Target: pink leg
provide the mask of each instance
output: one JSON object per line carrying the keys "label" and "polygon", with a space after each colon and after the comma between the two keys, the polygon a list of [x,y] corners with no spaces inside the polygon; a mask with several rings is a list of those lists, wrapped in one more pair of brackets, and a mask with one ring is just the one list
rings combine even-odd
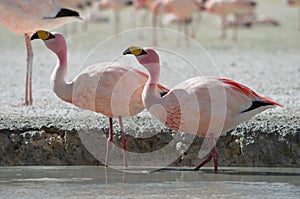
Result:
{"label": "pink leg", "polygon": [[120,30],[119,31],[120,25],[120,21],[119,12],[117,11],[115,11],[115,34],[118,34]]}
{"label": "pink leg", "polygon": [[236,25],[234,26],[233,35],[233,39],[232,37],[233,41],[237,41],[238,37],[238,29],[240,25],[240,16],[239,15],[235,15]]}
{"label": "pink leg", "polygon": [[298,17],[299,28],[299,32],[300,30],[300,5],[298,8],[298,15],[299,19]]}
{"label": "pink leg", "polygon": [[198,170],[208,162],[212,160],[213,158],[214,162],[214,172],[217,173],[218,173],[218,153],[216,149],[215,143],[215,139],[212,137],[207,138],[208,140],[208,145],[211,150],[207,157],[201,162],[200,163],[195,169],[196,170]]}
{"label": "pink leg", "polygon": [[221,21],[222,20],[221,24],[222,32],[221,39],[225,39],[226,37],[226,24],[227,16],[222,16],[222,17]]}
{"label": "pink leg", "polygon": [[157,46],[157,28],[156,30],[157,26],[157,14],[153,13],[153,22],[152,20],[153,26],[153,46]]}
{"label": "pink leg", "polygon": [[126,153],[127,145],[126,135],[125,134],[123,125],[122,118],[121,116],[117,117],[119,118],[119,122],[121,130],[122,139],[123,153],[124,163],[124,167],[127,168],[128,166]]}
{"label": "pink leg", "polygon": [[107,141],[107,145],[106,158],[105,165],[107,168],[108,164],[108,159],[110,151],[112,147],[113,137],[113,122],[112,118],[109,118],[109,135]]}
{"label": "pink leg", "polygon": [[25,105],[32,105],[32,66],[33,54],[31,42],[30,37],[30,35],[26,34],[25,33],[25,38],[27,53],[27,63],[26,76],[26,80],[25,97]]}

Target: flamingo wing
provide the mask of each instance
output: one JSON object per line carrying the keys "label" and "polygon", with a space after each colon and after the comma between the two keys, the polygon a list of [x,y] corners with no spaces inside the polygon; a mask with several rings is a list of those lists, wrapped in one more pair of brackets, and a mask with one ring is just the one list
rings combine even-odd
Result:
{"label": "flamingo wing", "polygon": [[219,78],[219,80],[228,85],[235,90],[253,99],[251,107],[250,107],[242,112],[253,110],[261,106],[273,105],[276,106],[283,106],[269,98],[262,96],[259,95],[255,92],[249,88],[232,80],[225,78]]}

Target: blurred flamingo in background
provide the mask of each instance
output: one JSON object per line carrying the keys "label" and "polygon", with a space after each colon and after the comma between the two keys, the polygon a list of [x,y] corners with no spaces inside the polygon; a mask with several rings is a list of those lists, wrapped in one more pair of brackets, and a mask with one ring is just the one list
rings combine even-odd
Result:
{"label": "blurred flamingo in background", "polygon": [[[192,24],[193,18],[194,13],[199,10],[200,6],[199,2],[195,0],[187,0],[183,1],[179,0],[163,0],[162,3],[163,11],[166,15],[165,18],[165,22],[169,23],[174,22],[178,23],[178,25],[179,25],[183,24],[184,28],[184,33],[189,36],[191,36],[188,31],[188,25]],[[178,30],[180,29],[178,26]],[[194,33],[191,34],[194,35]]]}
{"label": "blurred flamingo in background", "polygon": [[[159,13],[166,14],[165,19],[165,23],[171,23],[176,22],[179,26],[184,23],[184,32],[188,35],[189,35],[187,25],[192,23],[192,17],[194,13],[198,8],[199,4],[196,0],[184,0],[186,1],[178,0],[135,0],[134,3],[136,8],[138,9],[145,8],[151,12],[153,17],[152,20],[152,26],[154,27],[158,27],[158,17]],[[157,45],[157,32],[155,28],[153,31],[153,46]]]}
{"label": "blurred flamingo in background", "polygon": [[211,13],[217,15],[221,17],[221,23],[222,31],[221,38],[225,38],[226,36],[226,29],[229,25],[226,25],[228,17],[231,15],[235,18],[234,20],[236,25],[234,27],[236,28],[234,32],[233,39],[233,40],[237,40],[238,25],[241,24],[241,21],[245,16],[252,21],[255,19],[255,12],[256,2],[251,0],[207,0],[209,1],[204,0],[203,2],[206,10]]}
{"label": "blurred flamingo in background", "polygon": [[207,157],[195,168],[197,170],[211,160],[214,159],[214,170],[216,174],[218,170],[218,153],[215,146],[215,138],[221,136],[241,123],[248,120],[253,116],[269,108],[281,105],[268,98],[259,95],[245,86],[226,78],[204,77],[196,77],[185,81],[176,86],[163,96],[158,95],[157,86],[159,82],[160,72],[160,63],[158,54],[151,48],[144,49],[137,47],[130,47],[123,52],[124,55],[129,54],[135,55],[140,64],[144,66],[149,73],[149,77],[143,91],[142,97],[145,108],[155,117],[169,128],[176,131],[180,131],[204,137],[207,137],[209,146],[211,150]]}
{"label": "blurred flamingo in background", "polygon": [[[53,88],[53,90],[59,98],[80,108],[97,112],[109,117],[109,136],[107,142],[107,151],[105,164],[108,165],[108,160],[109,152],[112,146],[113,138],[113,129],[112,118],[118,117],[121,129],[123,150],[124,162],[124,166],[127,167],[126,148],[126,138],[121,117],[126,117],[135,115],[142,111],[144,108],[142,100],[142,94],[143,88],[148,78],[148,75],[136,69],[130,67],[124,66],[114,62],[108,63],[100,63],[88,67],[70,82],[66,82],[65,78],[67,71],[67,45],[63,35],[56,33],[52,34],[48,32],[40,30],[35,33],[30,39],[42,39],[47,47],[48,48],[57,55],[58,61],[51,75],[51,81]],[[159,87],[157,91],[160,96],[169,91],[169,90],[160,85],[156,85]]]}
{"label": "blurred flamingo in background", "polygon": [[112,9],[114,11],[115,19],[115,34],[119,33],[120,31],[120,12],[125,8],[133,4],[131,0],[101,0],[97,2],[96,1],[95,6],[96,8],[102,10]]}
{"label": "blurred flamingo in background", "polygon": [[79,19],[79,13],[75,11],[68,9],[62,7],[53,0],[0,0],[0,24],[6,28],[18,34],[23,34],[25,37],[27,53],[26,83],[25,90],[25,105],[31,105],[33,101],[32,98],[32,69],[33,53],[30,39],[30,35],[37,30],[42,29],[46,29],[50,30],[60,26],[66,23],[74,21]]}
{"label": "blurred flamingo in background", "polygon": [[299,15],[298,14],[299,18],[298,20],[299,26],[299,32],[300,30],[300,0],[287,0],[288,5],[295,7],[298,7],[298,13]]}
{"label": "blurred flamingo in background", "polygon": [[[133,0],[133,4],[136,10],[139,12],[146,10],[147,12],[152,14],[152,27],[154,27],[152,35],[152,43],[155,47],[157,44],[157,32],[155,28],[156,27],[158,27],[158,15],[160,10],[159,9],[161,2],[161,0]],[[146,23],[145,24],[147,14],[144,14],[139,17],[141,20],[141,26],[144,27]],[[142,35],[139,36],[142,38]]]}

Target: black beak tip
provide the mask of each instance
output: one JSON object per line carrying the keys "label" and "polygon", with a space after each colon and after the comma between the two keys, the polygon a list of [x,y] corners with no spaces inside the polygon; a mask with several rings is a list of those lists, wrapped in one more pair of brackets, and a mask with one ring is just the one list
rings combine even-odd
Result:
{"label": "black beak tip", "polygon": [[131,53],[129,49],[130,48],[126,49],[123,53],[123,55],[131,54]]}
{"label": "black beak tip", "polygon": [[34,33],[31,37],[30,39],[31,41],[37,39],[38,39],[38,37],[37,33]]}

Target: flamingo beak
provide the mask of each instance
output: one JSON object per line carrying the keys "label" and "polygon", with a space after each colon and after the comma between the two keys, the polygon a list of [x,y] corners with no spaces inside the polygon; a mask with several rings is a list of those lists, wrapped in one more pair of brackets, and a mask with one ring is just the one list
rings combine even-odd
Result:
{"label": "flamingo beak", "polygon": [[40,31],[36,31],[31,37],[31,40],[40,39],[45,41],[46,40],[52,39],[56,37],[55,36],[49,32],[48,31],[38,30]]}
{"label": "flamingo beak", "polygon": [[148,53],[144,50],[145,49],[138,47],[132,46],[128,48],[123,52],[123,55],[132,54],[136,56],[144,55]]}

